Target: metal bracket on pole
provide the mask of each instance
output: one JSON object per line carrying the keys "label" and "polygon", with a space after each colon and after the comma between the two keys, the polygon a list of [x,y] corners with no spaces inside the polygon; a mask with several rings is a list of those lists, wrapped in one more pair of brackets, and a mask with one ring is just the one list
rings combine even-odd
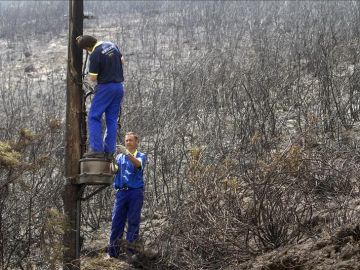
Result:
{"label": "metal bracket on pole", "polygon": [[98,193],[103,190],[110,185],[106,184],[104,185],[93,192],[87,196],[85,197],[81,197],[80,199],[81,201],[85,201],[89,199]]}

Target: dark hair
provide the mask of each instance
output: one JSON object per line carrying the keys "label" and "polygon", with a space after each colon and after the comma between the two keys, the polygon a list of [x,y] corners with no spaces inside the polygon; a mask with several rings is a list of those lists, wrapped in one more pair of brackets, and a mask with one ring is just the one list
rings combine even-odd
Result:
{"label": "dark hair", "polygon": [[94,47],[97,42],[97,39],[95,37],[88,35],[84,35],[82,36],[78,36],[76,39],[77,44],[81,49],[92,48]]}

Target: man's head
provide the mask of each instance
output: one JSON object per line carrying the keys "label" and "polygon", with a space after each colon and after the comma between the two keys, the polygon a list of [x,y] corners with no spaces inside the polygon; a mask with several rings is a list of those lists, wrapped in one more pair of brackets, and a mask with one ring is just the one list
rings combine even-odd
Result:
{"label": "man's head", "polygon": [[137,148],[138,146],[139,141],[139,137],[136,133],[132,132],[127,132],[125,136],[125,145],[128,150],[133,153]]}
{"label": "man's head", "polygon": [[92,51],[93,48],[97,42],[97,39],[95,37],[88,35],[84,35],[82,36],[78,36],[76,39],[77,44],[79,48],[89,51]]}

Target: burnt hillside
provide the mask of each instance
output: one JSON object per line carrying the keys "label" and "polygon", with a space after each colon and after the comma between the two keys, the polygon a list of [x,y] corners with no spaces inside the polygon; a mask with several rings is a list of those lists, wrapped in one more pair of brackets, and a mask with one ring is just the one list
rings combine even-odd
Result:
{"label": "burnt hillside", "polygon": [[[148,269],[299,269],[330,269],[335,264],[340,269],[356,269],[358,249],[359,159],[358,149],[360,124],[359,73],[360,4],[354,1],[260,2],[207,2],[203,1],[165,2],[85,1],[85,10],[95,15],[96,19],[84,21],[84,33],[117,42],[125,57],[126,94],[123,106],[119,141],[128,129],[139,133],[142,138],[141,148],[149,157],[146,173],[146,194],[142,226],[143,268]],[[67,227],[63,215],[63,177],[67,41],[67,2],[57,1],[0,2],[0,72],[0,116],[0,269],[57,269],[61,264],[63,230]],[[99,255],[101,260],[107,241],[106,228],[111,218],[113,195],[110,187],[83,204],[83,261],[88,261],[90,256]],[[100,267],[97,260],[92,268]]]}

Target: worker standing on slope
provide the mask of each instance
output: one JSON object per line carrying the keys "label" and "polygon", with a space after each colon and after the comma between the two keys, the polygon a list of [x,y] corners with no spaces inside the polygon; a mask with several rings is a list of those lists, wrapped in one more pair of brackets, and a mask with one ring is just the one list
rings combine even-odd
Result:
{"label": "worker standing on slope", "polygon": [[143,174],[147,158],[145,154],[137,150],[139,139],[138,135],[133,132],[128,132],[125,136],[125,146],[119,145],[117,150],[121,153],[116,158],[119,169],[115,177],[114,186],[116,192],[116,196],[112,216],[112,224],[108,252],[108,256],[118,258],[120,251],[120,243],[123,235],[126,222],[127,222],[127,229],[126,240],[129,247],[128,250],[122,250],[122,252],[130,253],[130,255],[136,256],[134,248],[131,247],[138,238],[141,218],[141,211],[143,204],[144,183]]}
{"label": "worker standing on slope", "polygon": [[[89,61],[89,79],[97,83],[88,116],[88,125],[90,150],[83,156],[88,157],[103,157],[112,159],[116,149],[117,122],[121,109],[121,104],[124,93],[123,80],[124,82],[123,71],[123,57],[118,47],[113,43],[109,41],[98,41],[94,36],[84,35],[76,38],[77,43],[80,48],[85,50],[90,54]],[[102,133],[102,125],[101,118],[105,112],[106,130],[104,137]]]}

